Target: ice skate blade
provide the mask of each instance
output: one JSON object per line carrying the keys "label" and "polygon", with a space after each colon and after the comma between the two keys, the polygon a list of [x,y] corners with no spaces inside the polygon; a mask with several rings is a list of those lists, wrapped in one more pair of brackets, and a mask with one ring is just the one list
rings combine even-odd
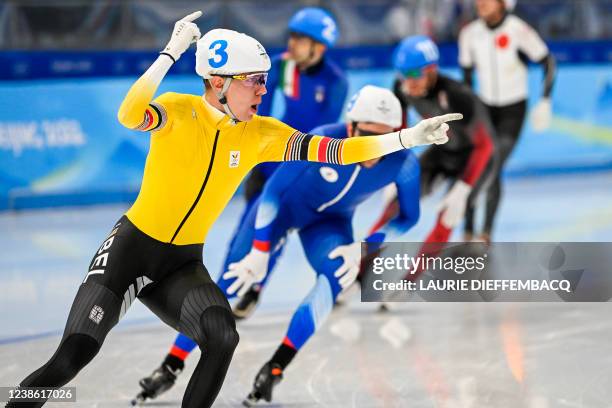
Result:
{"label": "ice skate blade", "polygon": [[253,391],[244,399],[242,405],[246,407],[252,407],[257,406],[258,402],[263,398],[259,395],[254,391]]}
{"label": "ice skate blade", "polygon": [[141,393],[136,396],[137,397],[132,400],[131,401],[131,406],[141,406],[146,401],[147,397],[142,391]]}

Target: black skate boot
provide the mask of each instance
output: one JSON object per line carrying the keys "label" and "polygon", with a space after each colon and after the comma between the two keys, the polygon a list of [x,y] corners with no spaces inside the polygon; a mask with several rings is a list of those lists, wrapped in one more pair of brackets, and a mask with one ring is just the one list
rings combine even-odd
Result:
{"label": "black skate boot", "polygon": [[240,320],[245,319],[251,316],[255,309],[258,304],[260,292],[259,288],[253,286],[235,305],[232,311],[235,319]]}
{"label": "black skate boot", "polygon": [[150,376],[141,379],[139,383],[142,388],[142,390],[132,402],[133,406],[144,403],[148,399],[153,399],[165,392],[173,386],[177,377],[183,369],[181,368],[172,369],[165,361],[161,366],[154,370]]}
{"label": "black skate boot", "polygon": [[255,378],[253,389],[251,392],[243,402],[243,406],[250,407],[255,406],[258,401],[263,399],[269,403],[272,399],[272,395],[273,387],[281,381],[283,377],[281,368],[279,364],[269,362],[264,365]]}

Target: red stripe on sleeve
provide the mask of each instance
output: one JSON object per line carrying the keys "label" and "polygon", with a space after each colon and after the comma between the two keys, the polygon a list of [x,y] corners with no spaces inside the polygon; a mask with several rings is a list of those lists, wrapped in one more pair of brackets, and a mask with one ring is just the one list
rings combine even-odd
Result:
{"label": "red stripe on sleeve", "polygon": [[326,157],[327,147],[330,141],[330,138],[324,137],[323,137],[320,142],[318,148],[317,161],[325,163],[327,161]]}
{"label": "red stripe on sleeve", "polygon": [[144,129],[150,128],[153,122],[153,115],[150,109],[146,109],[145,114],[145,124]]}

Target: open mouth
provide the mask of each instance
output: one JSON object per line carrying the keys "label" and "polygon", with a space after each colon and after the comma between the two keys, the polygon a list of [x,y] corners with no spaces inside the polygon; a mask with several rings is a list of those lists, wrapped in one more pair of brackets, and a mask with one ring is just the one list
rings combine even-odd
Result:
{"label": "open mouth", "polygon": [[251,109],[253,112],[254,113],[258,112],[257,111],[258,105],[256,104],[252,105],[251,104]]}

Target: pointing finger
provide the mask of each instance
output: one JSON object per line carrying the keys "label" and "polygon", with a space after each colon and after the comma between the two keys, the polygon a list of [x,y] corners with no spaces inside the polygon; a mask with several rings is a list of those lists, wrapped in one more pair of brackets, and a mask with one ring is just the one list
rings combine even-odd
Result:
{"label": "pointing finger", "polygon": [[197,11],[188,15],[181,19],[181,21],[191,22],[198,18],[202,15],[202,11]]}
{"label": "pointing finger", "polygon": [[445,122],[454,121],[463,119],[463,115],[460,113],[449,113],[451,114],[447,114],[436,117],[436,123],[439,125]]}

